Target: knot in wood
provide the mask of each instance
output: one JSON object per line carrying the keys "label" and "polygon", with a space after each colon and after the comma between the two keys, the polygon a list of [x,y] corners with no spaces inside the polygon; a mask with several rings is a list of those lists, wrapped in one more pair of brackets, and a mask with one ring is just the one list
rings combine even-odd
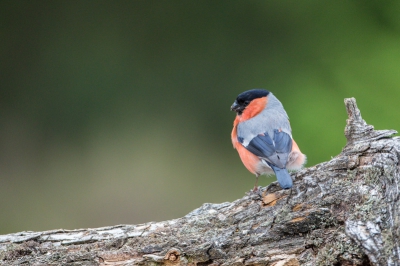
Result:
{"label": "knot in wood", "polygon": [[165,260],[174,261],[178,261],[181,254],[180,250],[173,248],[168,251],[164,257]]}

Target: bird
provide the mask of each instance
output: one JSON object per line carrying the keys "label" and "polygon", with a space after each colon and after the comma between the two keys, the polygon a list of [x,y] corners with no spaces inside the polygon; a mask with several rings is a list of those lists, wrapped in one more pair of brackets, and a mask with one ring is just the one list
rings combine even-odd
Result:
{"label": "bird", "polygon": [[281,102],[270,91],[263,89],[250,89],[239,94],[230,109],[236,112],[236,116],[233,125],[233,129],[231,133],[231,138],[233,146],[237,151],[242,162],[247,169],[252,173],[256,175],[256,180],[253,191],[257,191],[257,187],[258,177],[263,174],[270,175],[275,173],[278,183],[282,189],[289,189],[293,187],[293,182],[288,170],[300,170],[306,162],[306,155],[301,152],[298,145],[292,137],[292,132],[288,116]]}

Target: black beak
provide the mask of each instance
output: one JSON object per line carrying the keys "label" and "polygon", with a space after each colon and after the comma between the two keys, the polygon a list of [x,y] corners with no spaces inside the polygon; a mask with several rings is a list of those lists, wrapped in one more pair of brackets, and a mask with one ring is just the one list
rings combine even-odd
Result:
{"label": "black beak", "polygon": [[239,111],[240,107],[238,103],[237,102],[236,100],[232,105],[230,109],[232,111]]}
{"label": "black beak", "polygon": [[241,114],[243,111],[245,107],[243,105],[239,105],[236,100],[232,105],[230,109],[232,110],[230,111],[234,111],[238,113],[239,114]]}

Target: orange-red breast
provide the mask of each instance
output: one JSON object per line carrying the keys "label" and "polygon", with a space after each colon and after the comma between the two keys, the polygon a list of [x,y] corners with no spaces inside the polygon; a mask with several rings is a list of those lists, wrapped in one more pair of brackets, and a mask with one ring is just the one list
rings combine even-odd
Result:
{"label": "orange-red breast", "polygon": [[303,167],[307,157],[301,152],[298,146],[292,137],[288,116],[281,103],[271,92],[263,89],[252,89],[239,94],[230,109],[237,113],[231,135],[233,146],[237,150],[242,161],[246,168],[252,173],[256,175],[256,183],[254,189],[257,190],[257,185],[258,175],[275,173],[280,186],[284,189],[288,189],[293,186],[293,182],[288,170],[297,170]]}

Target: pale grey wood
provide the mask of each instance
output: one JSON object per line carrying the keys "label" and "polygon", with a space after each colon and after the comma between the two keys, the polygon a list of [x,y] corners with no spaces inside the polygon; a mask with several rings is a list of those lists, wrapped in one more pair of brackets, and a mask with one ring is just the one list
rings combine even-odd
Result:
{"label": "pale grey wood", "polygon": [[158,223],[152,222],[139,225],[120,225],[93,229],[61,230],[38,232],[23,232],[0,236],[0,265],[212,265],[273,265],[277,266],[312,265],[400,265],[399,236],[400,232],[399,183],[399,173],[400,137],[392,137],[396,130],[375,130],[363,120],[354,98],[345,99],[348,116],[345,132],[347,144],[339,155],[328,161],[292,174],[295,181],[293,190],[281,190],[276,182],[254,193],[249,191],[241,200],[219,204],[205,204],[182,218]]}

